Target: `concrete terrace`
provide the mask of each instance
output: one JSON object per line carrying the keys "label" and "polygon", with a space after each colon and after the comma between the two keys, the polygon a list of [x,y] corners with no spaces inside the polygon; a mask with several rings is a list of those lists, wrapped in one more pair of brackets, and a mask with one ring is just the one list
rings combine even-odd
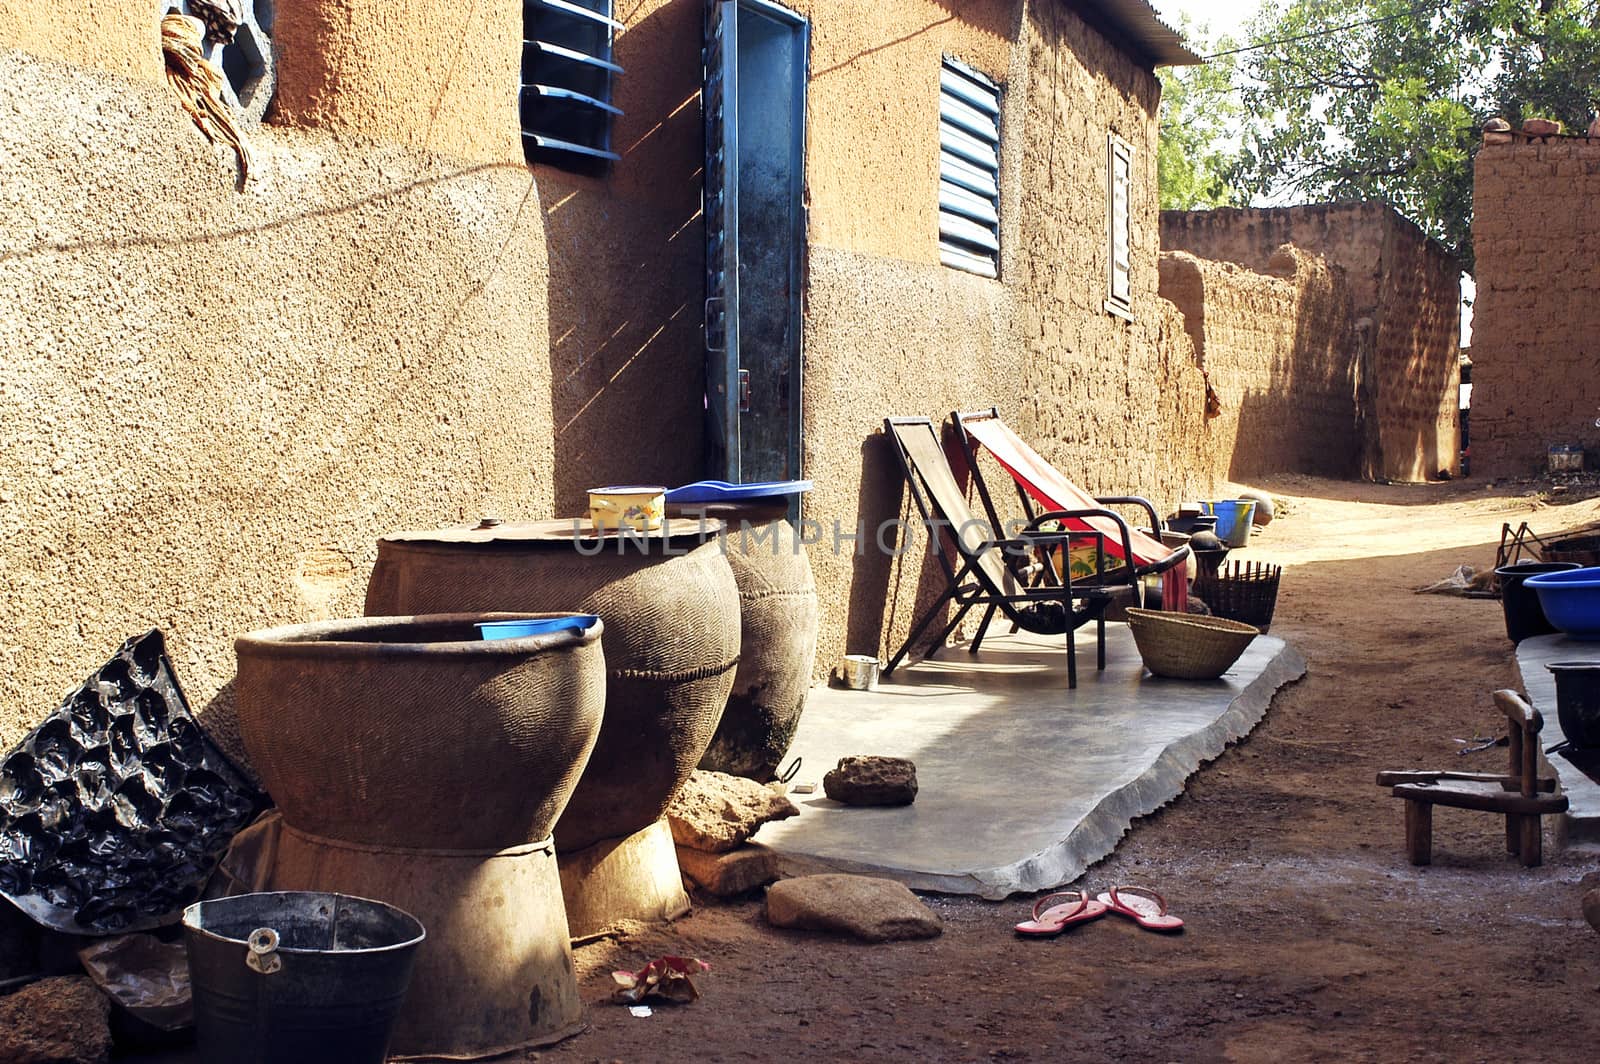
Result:
{"label": "concrete terrace", "polygon": [[[891,876],[916,889],[999,898],[1067,884],[1113,850],[1133,821],[1178,797],[1192,772],[1259,724],[1276,690],[1306,673],[1305,658],[1281,639],[1261,635],[1221,681],[1190,682],[1156,678],[1145,672],[1127,625],[1109,624],[1106,671],[1095,671],[1092,628],[1078,634],[1079,687],[1067,689],[1062,638],[1020,634],[989,638],[975,658],[959,647],[900,670],[873,692],[818,687],[812,694],[790,755],[804,759],[794,784],[817,784],[815,793],[792,795],[802,815],[763,827],[760,840],[780,852],[792,872],[832,870]],[[844,755],[899,755],[917,763],[919,793],[914,805],[896,808],[852,808],[824,797],[821,776]]]}

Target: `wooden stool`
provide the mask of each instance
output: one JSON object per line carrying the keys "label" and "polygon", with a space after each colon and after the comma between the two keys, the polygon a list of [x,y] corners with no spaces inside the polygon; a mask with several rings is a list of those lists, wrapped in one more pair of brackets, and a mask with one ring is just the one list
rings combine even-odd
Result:
{"label": "wooden stool", "polygon": [[1508,720],[1509,772],[1505,775],[1443,771],[1380,771],[1376,783],[1393,787],[1393,796],[1404,799],[1407,850],[1412,865],[1431,864],[1433,805],[1443,805],[1506,815],[1506,850],[1529,868],[1542,864],[1542,815],[1564,812],[1569,805],[1566,795],[1557,795],[1555,777],[1539,777],[1541,714],[1512,690],[1495,691],[1493,698]]}

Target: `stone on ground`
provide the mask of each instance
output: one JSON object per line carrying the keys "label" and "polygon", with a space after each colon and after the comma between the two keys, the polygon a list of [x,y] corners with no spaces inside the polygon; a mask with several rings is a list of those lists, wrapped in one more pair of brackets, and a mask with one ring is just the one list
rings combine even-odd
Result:
{"label": "stone on ground", "polygon": [[783,880],[769,888],[766,896],[767,918],[773,926],[808,930],[839,931],[869,942],[877,942],[938,937],[943,929],[941,920],[904,885],[895,880],[843,874],[823,874]]}
{"label": "stone on ground", "polygon": [[1582,906],[1582,911],[1586,920],[1593,929],[1600,933],[1600,887],[1596,887],[1583,895]]}
{"label": "stone on ground", "polygon": [[0,999],[0,1060],[10,1064],[105,1064],[110,1058],[112,1041],[109,1023],[110,1002],[87,977],[73,976],[43,979]]}
{"label": "stone on ground", "polygon": [[681,846],[676,849],[680,870],[696,887],[716,897],[733,897],[777,880],[780,874],[778,856],[775,852],[757,843],[749,843],[722,853],[710,853]]}
{"label": "stone on ground", "polygon": [[918,789],[915,764],[908,759],[879,756],[849,756],[840,759],[836,768],[826,773],[823,779],[823,787],[828,798],[848,805],[863,806],[894,806],[911,804],[915,799]]}
{"label": "stone on ground", "polygon": [[678,846],[713,853],[730,851],[747,841],[764,823],[797,815],[798,810],[789,799],[764,785],[743,777],[715,771],[695,771],[673,799],[666,812],[674,841]]}

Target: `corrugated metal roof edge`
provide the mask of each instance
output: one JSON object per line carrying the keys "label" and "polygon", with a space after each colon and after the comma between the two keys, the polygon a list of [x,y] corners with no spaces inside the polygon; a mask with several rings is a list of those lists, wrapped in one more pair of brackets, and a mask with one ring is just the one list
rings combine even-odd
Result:
{"label": "corrugated metal roof edge", "polygon": [[1155,66],[1199,65],[1205,61],[1187,46],[1181,33],[1163,21],[1148,0],[1069,0],[1069,6],[1081,10],[1090,9],[1119,33],[1127,43],[1144,52]]}

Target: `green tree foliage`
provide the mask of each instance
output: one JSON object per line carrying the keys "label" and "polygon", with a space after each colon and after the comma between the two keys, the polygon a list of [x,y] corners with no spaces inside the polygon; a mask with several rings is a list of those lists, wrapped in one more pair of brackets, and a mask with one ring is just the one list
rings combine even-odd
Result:
{"label": "green tree foliage", "polygon": [[1500,114],[1514,124],[1533,116],[1557,118],[1580,131],[1586,127],[1600,91],[1600,0],[1292,0],[1283,7],[1264,6],[1249,28],[1251,49],[1240,55],[1237,82],[1245,116],[1241,147],[1226,179],[1254,201],[1283,202],[1367,199],[1385,200],[1452,249],[1471,270],[1471,159],[1483,120]]}
{"label": "green tree foliage", "polygon": [[1288,202],[1383,199],[1461,255],[1470,247],[1471,153],[1476,121],[1466,79],[1487,64],[1489,56],[1481,40],[1463,31],[1464,4],[1419,4],[1414,0],[1297,0],[1280,10],[1264,9],[1249,27],[1255,50],[1243,54],[1241,94],[1249,120],[1234,180],[1253,195]]}
{"label": "green tree foliage", "polygon": [[1583,132],[1600,104],[1600,2],[1502,0],[1481,5],[1481,31],[1493,35],[1498,43],[1499,67],[1489,84],[1488,98],[1496,112],[1516,126],[1529,117],[1560,119],[1572,132]]}
{"label": "green tree foliage", "polygon": [[[1244,112],[1233,84],[1237,60],[1231,55],[1201,66],[1161,68],[1158,72],[1162,83],[1161,124],[1157,161],[1161,209],[1199,209],[1244,204],[1246,196],[1230,182],[1230,174],[1238,164],[1235,134]],[[1208,43],[1204,27],[1194,28],[1185,20],[1181,28],[1191,47],[1203,51],[1229,51],[1236,45],[1228,36]]]}

